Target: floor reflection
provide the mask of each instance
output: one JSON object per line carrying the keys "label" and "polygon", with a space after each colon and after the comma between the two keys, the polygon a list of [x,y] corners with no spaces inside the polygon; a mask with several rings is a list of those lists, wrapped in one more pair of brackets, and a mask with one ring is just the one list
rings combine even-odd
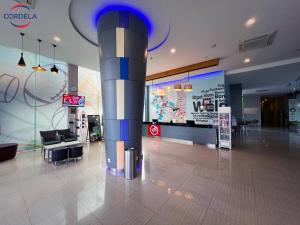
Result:
{"label": "floor reflection", "polygon": [[300,220],[299,216],[300,202],[300,168],[299,145],[300,139],[297,133],[291,133],[286,130],[264,129],[266,130],[249,129],[249,135],[241,139],[235,137],[233,144],[233,150],[214,150],[198,145],[184,145],[165,141],[158,138],[143,138],[143,158],[141,166],[141,172],[135,180],[126,180],[120,176],[112,176],[107,170],[105,162],[104,143],[94,143],[85,146],[85,152],[83,160],[59,166],[55,166],[45,163],[41,158],[39,152],[34,152],[19,154],[15,160],[8,161],[0,164],[0,214],[1,224],[8,224],[41,225],[52,224],[61,225],[65,224],[98,225],[148,225],[161,224],[174,225],[197,224],[252,224],[298,224]]}

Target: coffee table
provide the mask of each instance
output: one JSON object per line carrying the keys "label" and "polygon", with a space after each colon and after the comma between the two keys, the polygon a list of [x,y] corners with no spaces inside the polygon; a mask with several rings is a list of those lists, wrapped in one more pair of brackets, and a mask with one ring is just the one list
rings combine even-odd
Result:
{"label": "coffee table", "polygon": [[63,142],[56,144],[43,146],[43,157],[45,161],[50,162],[51,162],[50,158],[51,160],[50,154],[52,150],[54,150],[65,149],[63,148],[79,145],[83,144],[79,141],[73,141],[69,142]]}

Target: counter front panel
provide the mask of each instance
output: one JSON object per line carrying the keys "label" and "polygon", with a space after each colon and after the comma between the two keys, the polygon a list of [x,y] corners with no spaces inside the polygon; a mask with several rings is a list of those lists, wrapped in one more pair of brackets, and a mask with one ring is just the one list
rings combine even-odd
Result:
{"label": "counter front panel", "polygon": [[[191,141],[195,144],[211,144],[216,145],[217,139],[217,129],[210,126],[195,125],[193,126],[187,126],[187,124],[182,124],[160,123],[155,123],[155,125],[159,125],[160,127],[160,137],[170,138],[175,139]],[[148,125],[152,125],[154,123],[148,122],[144,122],[143,127],[143,136],[148,136]]]}

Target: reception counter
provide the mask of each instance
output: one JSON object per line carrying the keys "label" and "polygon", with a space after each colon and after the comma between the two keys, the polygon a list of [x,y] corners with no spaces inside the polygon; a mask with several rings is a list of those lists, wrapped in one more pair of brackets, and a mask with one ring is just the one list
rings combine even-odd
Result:
{"label": "reception counter", "polygon": [[[188,141],[192,141],[195,144],[205,144],[216,145],[217,143],[217,129],[209,125],[208,126],[204,125],[196,125],[188,126],[187,124],[169,123],[160,123],[144,122],[143,127],[143,136],[159,136],[164,138],[168,138]],[[159,129],[159,135],[151,135],[153,134],[148,135],[148,128],[149,126],[149,129],[152,124],[154,125],[158,125]]]}

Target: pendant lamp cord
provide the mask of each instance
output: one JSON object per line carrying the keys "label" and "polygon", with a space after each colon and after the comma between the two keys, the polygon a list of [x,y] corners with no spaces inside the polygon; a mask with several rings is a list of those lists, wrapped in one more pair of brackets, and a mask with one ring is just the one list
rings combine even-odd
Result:
{"label": "pendant lamp cord", "polygon": [[23,52],[23,41],[24,33],[21,33],[22,41],[22,54]]}
{"label": "pendant lamp cord", "polygon": [[54,64],[55,66],[55,61],[56,57],[55,52],[56,45],[54,44],[53,43],[54,53]]}
{"label": "pendant lamp cord", "polygon": [[39,45],[39,66],[40,64],[40,44],[42,40],[38,39]]}

